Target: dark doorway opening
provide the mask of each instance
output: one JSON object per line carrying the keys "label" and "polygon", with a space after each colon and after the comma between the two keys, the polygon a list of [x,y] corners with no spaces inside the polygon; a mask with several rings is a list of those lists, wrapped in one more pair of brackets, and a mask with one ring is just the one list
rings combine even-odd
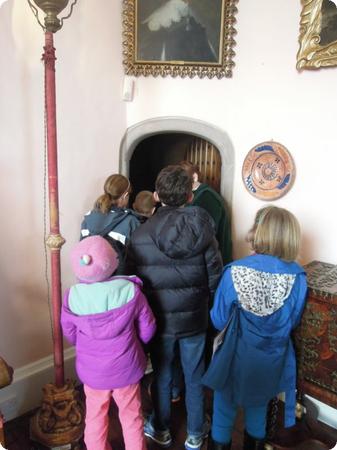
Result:
{"label": "dark doorway opening", "polygon": [[161,133],[145,138],[138,144],[133,153],[129,164],[129,175],[133,190],[130,200],[131,206],[135,196],[139,191],[146,190],[154,191],[156,178],[161,169],[171,164],[177,164],[183,160],[188,160],[198,165],[201,175],[201,181],[207,183],[220,194],[221,176],[221,158],[219,150],[210,142],[191,134],[181,133]]}

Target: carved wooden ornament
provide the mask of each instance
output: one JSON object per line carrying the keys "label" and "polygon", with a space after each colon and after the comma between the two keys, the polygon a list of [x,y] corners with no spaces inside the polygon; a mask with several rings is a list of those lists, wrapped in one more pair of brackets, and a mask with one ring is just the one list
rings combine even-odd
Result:
{"label": "carved wooden ornament", "polygon": [[292,158],[289,152],[282,144],[272,141],[266,141],[255,146],[249,151],[244,161],[242,169],[242,177],[246,188],[252,195],[260,199],[267,200],[274,200],[280,198],[289,190],[293,183],[295,178],[295,166]]}

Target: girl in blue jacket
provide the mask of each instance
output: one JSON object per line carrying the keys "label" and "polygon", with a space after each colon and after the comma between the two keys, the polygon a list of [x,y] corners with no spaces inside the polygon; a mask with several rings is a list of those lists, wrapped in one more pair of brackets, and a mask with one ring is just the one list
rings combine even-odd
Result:
{"label": "girl in blue jacket", "polygon": [[[244,408],[245,423],[244,450],[264,448],[267,408],[269,401],[279,393],[285,392],[286,402],[285,425],[290,427],[295,421],[295,404],[296,364],[294,350],[290,335],[299,322],[305,302],[307,288],[305,271],[295,260],[298,254],[300,238],[300,229],[297,219],[287,210],[273,206],[268,206],[257,212],[254,224],[248,235],[254,254],[232,263],[225,267],[221,281],[216,292],[214,305],[211,311],[211,318],[214,325],[218,330],[222,330],[228,322],[234,311],[237,315],[238,323],[232,354],[225,355],[231,360],[224,389],[214,392],[213,416],[211,450],[229,450],[231,446],[231,434],[238,407]],[[227,333],[225,340],[229,338]]]}
{"label": "girl in blue jacket", "polygon": [[108,236],[124,246],[126,245],[132,232],[141,224],[135,212],[127,207],[131,190],[131,186],[129,180],[121,174],[113,174],[108,177],[104,184],[104,192],[96,201],[93,209],[85,215],[81,225],[81,240],[85,237],[95,235]]}

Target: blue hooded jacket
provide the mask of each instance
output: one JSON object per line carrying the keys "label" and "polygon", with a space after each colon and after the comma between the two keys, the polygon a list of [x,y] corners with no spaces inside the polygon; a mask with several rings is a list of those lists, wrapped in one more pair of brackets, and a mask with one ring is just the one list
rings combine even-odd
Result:
{"label": "blue hooded jacket", "polygon": [[133,231],[140,226],[140,222],[135,212],[127,208],[120,208],[114,206],[105,214],[96,209],[90,211],[85,215],[81,225],[81,238],[93,235],[109,236],[125,245],[128,241]]}
{"label": "blue hooded jacket", "polygon": [[233,354],[228,356],[231,360],[228,379],[224,390],[225,396],[231,404],[244,407],[263,406],[279,393],[286,392],[285,426],[292,426],[295,422],[296,361],[290,334],[299,323],[305,303],[307,290],[306,275],[304,269],[295,262],[285,262],[274,256],[255,254],[225,266],[222,278],[215,295],[214,305],[211,311],[212,322],[217,329],[222,330],[228,321],[235,304],[238,308],[238,318],[237,337]]}

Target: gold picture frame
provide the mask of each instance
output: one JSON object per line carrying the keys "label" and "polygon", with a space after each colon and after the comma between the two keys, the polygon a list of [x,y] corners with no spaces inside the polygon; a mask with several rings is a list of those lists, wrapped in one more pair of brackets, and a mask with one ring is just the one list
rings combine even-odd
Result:
{"label": "gold picture frame", "polygon": [[337,66],[337,0],[301,0],[302,8],[300,26],[300,38],[299,36],[300,47],[297,56],[297,64],[296,66],[298,70],[307,69],[317,69],[323,67]]}
{"label": "gold picture frame", "polygon": [[233,68],[235,24],[236,4],[239,0],[212,0],[212,8],[207,0],[123,0],[123,63],[126,75],[137,76],[160,76],[214,78],[231,77]]}

